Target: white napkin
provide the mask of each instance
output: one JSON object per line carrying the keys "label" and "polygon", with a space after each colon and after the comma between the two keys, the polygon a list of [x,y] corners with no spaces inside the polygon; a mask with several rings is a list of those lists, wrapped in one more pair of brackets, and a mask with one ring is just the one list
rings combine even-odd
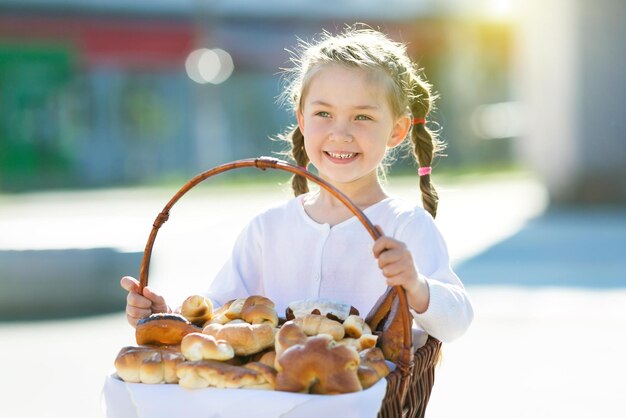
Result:
{"label": "white napkin", "polygon": [[175,384],[150,385],[122,382],[114,372],[106,376],[102,394],[103,406],[106,418],[165,418],[188,416],[195,418],[247,418],[251,416],[258,418],[312,418],[337,416],[339,411],[342,418],[376,418],[386,391],[387,383],[386,379],[382,379],[369,389],[354,393],[339,395],[320,395],[298,394],[276,391],[240,389],[219,389],[213,388],[190,390]]}

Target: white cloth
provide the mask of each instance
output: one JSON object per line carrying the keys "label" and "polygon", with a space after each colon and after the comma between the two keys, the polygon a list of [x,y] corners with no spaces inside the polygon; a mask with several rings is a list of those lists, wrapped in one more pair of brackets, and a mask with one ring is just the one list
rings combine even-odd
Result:
{"label": "white cloth", "polygon": [[106,377],[102,393],[102,405],[106,418],[162,418],[185,417],[228,418],[245,418],[249,417],[262,418],[301,418],[334,417],[340,412],[342,418],[376,418],[386,392],[387,380],[383,378],[367,390],[341,395],[316,395],[262,390],[240,389],[224,389],[210,388],[189,390],[175,384],[154,385],[123,382],[112,372]]}
{"label": "white cloth", "polygon": [[[324,298],[346,302],[357,308],[362,316],[366,315],[388,287],[372,253],[373,240],[359,220],[354,216],[334,226],[316,223],[305,213],[302,195],[257,215],[245,228],[236,241],[232,255],[211,284],[207,296],[220,305],[232,299],[253,295],[264,295],[275,302],[280,315],[292,301],[312,298]],[[431,216],[423,208],[410,205],[395,197],[390,197],[365,209],[364,214],[376,225],[380,225],[385,234],[405,243],[411,251],[419,273],[425,277],[430,289],[430,301],[428,309],[422,314],[413,313],[416,328],[444,342],[448,342],[464,333],[474,317],[471,303],[462,283],[451,268],[447,247]]]}

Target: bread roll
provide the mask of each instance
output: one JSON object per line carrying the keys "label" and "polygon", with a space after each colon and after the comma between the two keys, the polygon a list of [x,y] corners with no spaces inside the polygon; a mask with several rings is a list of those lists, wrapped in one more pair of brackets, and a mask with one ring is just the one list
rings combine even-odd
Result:
{"label": "bread roll", "polygon": [[205,334],[214,336],[218,340],[226,340],[233,348],[236,356],[246,356],[257,353],[273,346],[274,345],[275,329],[271,325],[267,324],[229,323],[222,325],[213,323],[206,326],[202,332]]}
{"label": "bread roll", "polygon": [[354,349],[358,352],[370,348],[375,347],[377,342],[378,336],[371,334],[365,334],[358,338],[345,338],[337,342],[338,344],[345,345]]}
{"label": "bread roll", "polygon": [[224,340],[216,340],[214,336],[197,332],[195,333],[188,334],[182,339],[180,348],[183,355],[187,360],[195,361],[200,360],[212,360],[225,361],[233,358],[235,354],[232,346]]}
{"label": "bread roll", "polygon": [[[212,318],[210,319],[209,323],[215,323],[224,324],[232,320],[226,316],[226,312],[227,312],[230,306],[235,300],[230,300],[219,308],[213,312]],[[204,326],[209,325],[205,323]]]}
{"label": "bread roll", "polygon": [[258,360],[258,362],[266,365],[274,369],[275,367],[276,352],[275,350],[271,350],[264,353],[263,354]]}
{"label": "bread roll", "polygon": [[286,319],[289,320],[311,314],[316,314],[328,317],[328,318],[342,322],[350,315],[359,315],[358,310],[349,304],[322,298],[318,298],[316,299],[307,299],[293,302],[289,304],[286,310]]}
{"label": "bread roll", "polygon": [[392,287],[388,287],[384,294],[380,296],[374,306],[370,311],[365,318],[365,322],[370,325],[371,329],[374,331],[382,331],[382,325],[390,312],[393,301],[397,294],[397,290],[395,286]]}
{"label": "bread roll", "polygon": [[377,343],[378,337],[377,335],[369,334],[364,334],[358,339],[360,347],[360,351],[370,348],[371,348],[375,347]]}
{"label": "bread roll", "polygon": [[132,383],[177,383],[178,379],[176,375],[176,366],[184,360],[183,356],[177,349],[172,347],[134,346],[128,346],[121,349],[117,356],[114,364],[118,375],[122,380]]}
{"label": "bread roll", "polygon": [[390,372],[389,367],[385,360],[381,349],[376,347],[361,351],[360,356],[360,364],[358,368],[357,374],[363,388],[366,389],[374,385],[382,378],[386,377]]}
{"label": "bread roll", "polygon": [[249,367],[236,366],[212,360],[202,360],[204,361],[184,362],[178,365],[177,370],[177,374],[180,386],[191,389],[197,389],[209,387],[228,388],[267,389],[272,389],[272,383],[268,381],[268,374],[271,375],[271,371],[264,369],[264,371],[259,371]]}
{"label": "bread roll", "polygon": [[181,313],[185,318],[195,325],[201,327],[212,318],[213,310],[212,302],[207,298],[201,295],[191,295],[182,302]]}
{"label": "bread roll", "polygon": [[251,324],[260,324],[267,323],[276,328],[278,325],[278,316],[275,309],[275,304],[268,298],[261,296],[250,296],[245,301],[241,309],[240,315],[242,319]]}
{"label": "bread roll", "polygon": [[241,317],[241,311],[243,307],[246,300],[246,298],[238,298],[230,303],[224,314],[225,314],[225,316],[231,320],[236,319],[240,319]]}
{"label": "bread roll", "polygon": [[263,376],[263,379],[267,382],[267,386],[264,384],[258,388],[269,389],[274,389],[275,387],[277,371],[270,365],[260,362],[249,362],[242,367],[255,371]]}
{"label": "bread roll", "polygon": [[396,363],[401,352],[404,348],[404,330],[401,318],[402,315],[400,302],[397,296],[393,301],[389,315],[385,320],[380,337],[380,346],[386,359],[392,362]]}
{"label": "bread roll", "polygon": [[291,321],[288,321],[280,328],[276,334],[275,341],[275,349],[274,368],[279,371],[283,368],[279,365],[278,359],[282,354],[285,351],[289,348],[295,345],[304,345],[308,338],[301,328]]}
{"label": "bread roll", "polygon": [[404,347],[404,330],[401,318],[402,314],[396,287],[389,287],[385,293],[380,297],[368,315],[366,321],[371,327],[375,334],[379,335],[379,340],[377,344],[381,348],[386,359],[395,363]]}
{"label": "bread roll", "polygon": [[180,353],[175,354],[166,352],[156,352],[144,360],[141,365],[139,371],[140,381],[147,384],[170,383],[178,383],[178,379],[176,373],[176,366],[184,360],[184,359]]}
{"label": "bread roll", "polygon": [[309,338],[304,345],[298,344],[290,347],[276,358],[281,367],[276,377],[276,390],[305,393],[330,394],[348,393],[358,391],[362,388],[357,375],[359,360],[357,352],[350,348],[336,344],[332,338],[325,333]]}
{"label": "bread roll", "polygon": [[349,315],[343,323],[344,328],[346,337],[357,338],[361,337],[364,334],[372,334],[370,327],[365,323],[364,319],[356,315]]}
{"label": "bread roll", "polygon": [[312,314],[308,314],[294,319],[293,323],[300,327],[307,336],[313,336],[321,334],[327,334],[337,341],[342,339],[345,334],[345,330],[342,324],[336,321],[330,319],[324,316]]}
{"label": "bread roll", "polygon": [[162,313],[157,313],[142,319],[137,322],[135,334],[137,345],[179,345],[185,335],[194,332],[200,332],[201,328],[194,325],[182,316],[178,314]]}

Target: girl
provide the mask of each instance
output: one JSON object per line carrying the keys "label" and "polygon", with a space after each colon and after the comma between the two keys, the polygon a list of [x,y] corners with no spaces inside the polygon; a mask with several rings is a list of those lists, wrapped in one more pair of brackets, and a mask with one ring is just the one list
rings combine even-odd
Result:
{"label": "girl", "polygon": [[[305,178],[296,175],[291,182],[296,197],[257,216],[239,236],[230,259],[209,287],[208,296],[218,304],[237,298],[255,294],[265,295],[274,301],[278,312],[283,312],[290,302],[311,298],[325,298],[351,303],[364,317],[388,286],[400,285],[405,289],[414,318],[417,345],[428,334],[444,342],[451,341],[465,332],[473,318],[471,303],[462,284],[451,268],[446,245],[433,220],[437,209],[437,195],[430,181],[431,161],[441,146],[425,123],[433,101],[429,85],[421,78],[402,45],[374,30],[350,28],[335,37],[325,33],[319,42],[303,46],[293,68],[288,73],[285,95],[293,106],[298,124],[285,138],[291,142],[291,155],[299,166],[314,166],[320,176],[347,195],[384,234],[372,246],[371,237],[349,210],[325,190],[310,192]],[[388,150],[402,144],[409,137],[419,166],[418,174],[424,208],[415,207],[387,194],[380,182],[379,171]],[[120,284],[129,291],[126,313],[131,325],[152,313],[170,310],[163,298],[147,287],[140,296],[136,280],[125,276]]]}

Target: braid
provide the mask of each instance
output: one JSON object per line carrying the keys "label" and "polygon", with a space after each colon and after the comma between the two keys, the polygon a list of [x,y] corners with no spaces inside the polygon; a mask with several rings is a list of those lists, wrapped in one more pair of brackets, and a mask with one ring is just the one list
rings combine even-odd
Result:
{"label": "braid", "polygon": [[[431,167],[435,155],[443,148],[442,145],[428,128],[423,123],[419,123],[413,127],[411,134],[411,139],[413,146],[413,153],[420,167]],[[430,111],[431,103],[431,97],[428,89],[421,80],[416,80],[414,88],[415,94],[411,109],[414,117],[418,119],[424,119]],[[420,176],[420,188],[422,196],[423,207],[435,218],[438,205],[438,195],[434,186],[431,182],[430,174]]]}
{"label": "braid", "polygon": [[[305,151],[304,142],[304,137],[299,127],[297,125],[288,135],[288,137],[291,141],[291,155],[297,165],[304,168],[308,166],[309,162],[309,158]],[[306,178],[302,176],[294,174],[291,181],[294,194],[296,196],[309,192],[308,182]]]}

